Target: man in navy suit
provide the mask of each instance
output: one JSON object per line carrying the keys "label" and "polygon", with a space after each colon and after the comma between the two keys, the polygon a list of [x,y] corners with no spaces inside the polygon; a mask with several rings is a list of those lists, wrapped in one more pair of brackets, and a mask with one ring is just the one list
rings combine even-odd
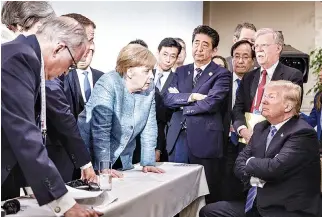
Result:
{"label": "man in navy suit", "polygon": [[93,88],[95,84],[98,80],[104,73],[91,67],[90,66],[95,50],[94,39],[94,35],[96,26],[94,22],[81,14],[73,13],[71,14],[62,15],[64,16],[72,18],[79,22],[85,29],[88,39],[91,43],[90,47],[88,52],[84,58],[83,57],[84,61],[80,61],[77,66],[77,69],[74,69],[65,76],[64,81],[64,89],[68,102],[69,102],[71,111],[77,120],[79,114],[83,111],[84,107],[90,96]]}
{"label": "man in navy suit", "polygon": [[201,25],[194,29],[192,37],[192,43],[194,63],[187,65],[178,68],[174,76],[172,83],[164,95],[164,104],[169,107],[175,110],[171,119],[167,137],[167,150],[170,156],[174,155],[174,162],[183,162],[195,164],[200,164],[204,166],[210,193],[206,198],[207,203],[220,200],[220,184],[221,168],[220,163],[223,156],[223,145],[224,141],[223,134],[223,118],[224,114],[228,109],[227,103],[224,103],[227,99],[231,84],[231,73],[226,69],[217,65],[211,61],[216,52],[219,41],[219,36],[217,32],[209,26]]}
{"label": "man in navy suit", "polygon": [[315,130],[301,118],[299,118],[299,114],[301,105],[301,87],[289,81],[280,80],[278,81],[272,81],[266,85],[264,95],[262,101],[262,115],[267,119],[255,125],[253,134],[248,145],[240,152],[235,164],[235,174],[244,184],[247,194],[247,198],[245,202],[233,201],[222,201],[208,205],[201,209],[199,215],[201,217],[261,217],[312,217],[321,216],[320,202],[321,204],[320,193],[321,170],[320,166],[319,145]]}
{"label": "man in navy suit", "polygon": [[166,148],[166,134],[168,130],[168,122],[170,121],[172,114],[172,110],[166,107],[163,102],[162,94],[167,91],[172,81],[174,74],[172,71],[172,68],[176,62],[180,53],[182,48],[179,42],[178,42],[173,38],[164,38],[160,43],[158,47],[158,56],[157,54],[158,62],[156,67],[153,71],[154,75],[154,81],[156,89],[155,93],[156,109],[156,114],[158,129],[158,134],[156,152],[156,161],[167,161],[168,159]]}
{"label": "man in navy suit", "polygon": [[[60,75],[64,72],[83,56],[87,47],[87,41],[85,32],[81,25],[74,20],[60,17],[47,22],[42,26],[40,26],[36,34],[26,37],[22,35],[18,36],[15,40],[2,45],[2,49],[1,62],[2,66],[1,73],[1,92],[2,96],[1,105],[2,120],[1,127],[2,134],[1,141],[1,170],[2,192],[1,199],[3,200],[19,196],[20,194],[20,187],[31,186],[33,192],[40,206],[47,204],[57,215],[74,216],[97,216],[96,212],[86,210],[78,205],[68,192],[64,184],[63,180],[54,164],[48,157],[47,151],[43,143],[43,137],[39,128],[37,127],[35,119],[36,115],[35,108],[37,99],[41,97],[41,102],[44,103],[45,93],[39,94],[40,90],[45,88],[45,79],[50,80]],[[57,32],[62,32],[66,34],[57,34]],[[74,40],[65,40],[71,38]]]}

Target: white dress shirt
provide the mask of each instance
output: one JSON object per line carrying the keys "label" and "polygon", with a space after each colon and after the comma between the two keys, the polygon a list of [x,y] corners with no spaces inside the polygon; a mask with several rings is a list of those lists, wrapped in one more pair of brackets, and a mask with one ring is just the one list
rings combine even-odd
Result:
{"label": "white dress shirt", "polygon": [[87,102],[85,95],[84,84],[85,76],[84,71],[87,71],[88,72],[88,76],[87,74],[89,81],[91,90],[92,92],[93,86],[93,77],[92,72],[90,67],[88,67],[88,68],[84,70],[80,69],[76,69],[78,77],[81,90],[82,95],[84,102]]}
{"label": "white dress shirt", "polygon": [[156,85],[159,78],[161,74],[163,74],[163,78],[162,76],[160,80],[161,84],[161,88],[160,86],[161,89],[160,91],[162,90],[164,85],[167,80],[169,75],[170,75],[171,71],[172,70],[168,71],[165,71],[161,72],[157,67],[155,70],[155,75],[154,84]]}

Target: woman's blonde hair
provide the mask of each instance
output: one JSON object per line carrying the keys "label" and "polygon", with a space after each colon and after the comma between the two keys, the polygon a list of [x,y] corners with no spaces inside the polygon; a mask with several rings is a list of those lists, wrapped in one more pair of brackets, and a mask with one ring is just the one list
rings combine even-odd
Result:
{"label": "woman's blonde hair", "polygon": [[117,59],[116,67],[116,71],[122,76],[126,73],[129,68],[136,67],[145,66],[150,69],[153,69],[156,63],[156,59],[152,53],[151,51],[150,51],[145,47],[141,45],[137,44],[130,44],[121,49]]}

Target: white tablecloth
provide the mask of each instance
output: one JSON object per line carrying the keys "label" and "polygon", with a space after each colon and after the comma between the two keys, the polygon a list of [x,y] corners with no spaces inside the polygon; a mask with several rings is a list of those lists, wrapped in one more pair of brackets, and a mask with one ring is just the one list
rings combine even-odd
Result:
{"label": "white tablecloth", "polygon": [[[113,189],[105,195],[105,199],[99,198],[79,202],[85,206],[93,206],[98,210],[104,212],[106,217],[171,217],[180,212],[180,217],[197,217],[201,207],[205,205],[204,195],[207,195],[209,192],[203,167],[199,165],[186,165],[170,163],[163,163],[159,166],[167,172],[163,174],[143,173],[140,166],[136,166],[133,170],[123,172],[125,178],[119,179],[113,179]],[[54,216],[47,206],[41,207],[37,207],[37,202],[33,199],[22,199],[21,204],[23,210],[16,215],[10,215],[13,217],[24,217],[29,216],[38,217],[52,217]],[[107,201],[116,197],[118,198],[115,202]]]}

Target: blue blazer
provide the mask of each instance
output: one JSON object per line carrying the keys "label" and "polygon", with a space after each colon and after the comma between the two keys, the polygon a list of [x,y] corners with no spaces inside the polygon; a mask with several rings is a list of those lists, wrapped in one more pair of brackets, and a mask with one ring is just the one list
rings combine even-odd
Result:
{"label": "blue blazer", "polygon": [[301,113],[301,117],[303,118],[313,127],[317,126],[317,132],[318,138],[320,141],[321,135],[321,126],[320,122],[321,116],[321,110],[319,110],[316,108],[316,104],[317,96],[322,93],[320,92],[319,92],[315,95],[314,100],[314,106],[311,111],[310,114],[311,115],[306,115],[303,113]]}
{"label": "blue blazer", "polygon": [[[170,85],[170,87],[175,87],[181,93],[169,93],[167,90],[164,95],[164,105],[177,110],[173,114],[170,122],[167,137],[167,151],[171,154],[181,129],[182,122],[186,121],[187,127],[187,137],[188,145],[193,155],[200,158],[220,158],[223,154],[223,145],[224,141],[223,134],[224,129],[223,124],[223,118],[228,109],[226,101],[230,90],[231,82],[231,73],[226,69],[212,62],[206,67],[194,88],[193,87],[194,64],[186,65],[178,68]],[[208,96],[203,100],[191,103],[187,102],[191,93],[198,93],[206,95]],[[183,110],[179,109],[183,106]]]}
{"label": "blue blazer", "polygon": [[95,169],[99,169],[99,162],[103,160],[111,160],[113,164],[120,157],[124,170],[133,168],[132,161],[133,154],[136,144],[135,138],[139,133],[141,138],[141,166],[155,166],[155,151],[157,140],[157,127],[155,107],[155,92],[153,83],[152,82],[148,90],[131,94],[127,89],[125,85],[125,81],[118,72],[113,71],[103,75],[96,83],[89,100],[86,104],[85,108],[78,118],[78,123],[81,135],[92,156],[92,161]]}

